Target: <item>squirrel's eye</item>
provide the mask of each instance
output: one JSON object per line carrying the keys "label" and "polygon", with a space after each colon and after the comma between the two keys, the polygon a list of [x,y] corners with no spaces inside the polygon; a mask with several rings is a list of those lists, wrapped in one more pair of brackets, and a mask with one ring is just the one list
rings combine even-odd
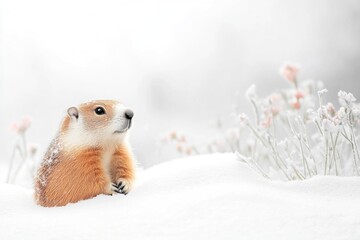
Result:
{"label": "squirrel's eye", "polygon": [[101,115],[105,114],[105,112],[104,108],[100,107],[98,107],[94,110],[97,115]]}

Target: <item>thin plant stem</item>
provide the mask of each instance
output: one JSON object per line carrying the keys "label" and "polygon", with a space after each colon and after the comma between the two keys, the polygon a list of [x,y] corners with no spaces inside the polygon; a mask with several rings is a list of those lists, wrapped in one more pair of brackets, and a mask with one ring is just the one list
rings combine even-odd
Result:
{"label": "thin plant stem", "polygon": [[217,127],[217,128],[219,131],[222,136],[223,134],[223,137],[225,141],[225,142],[233,153],[236,150],[226,136],[225,132],[223,131],[220,117],[219,118],[220,126]]}
{"label": "thin plant stem", "polygon": [[358,158],[360,161],[360,157],[357,143],[353,128],[352,124],[350,124],[350,130],[352,138],[356,152]]}
{"label": "thin plant stem", "polygon": [[[289,123],[286,118],[286,121],[282,119],[282,121],[285,125],[287,127],[283,128],[286,129],[286,130],[288,134],[289,135],[293,135],[293,132],[291,130],[291,126],[289,126]],[[288,138],[288,140],[292,142],[293,146],[297,149],[296,150],[300,151],[300,150],[296,143],[292,138]]]}
{"label": "thin plant stem", "polygon": [[190,147],[192,148],[195,153],[195,154],[199,154],[199,153],[198,149],[194,146]]}
{"label": "thin plant stem", "polygon": [[27,159],[28,155],[27,157],[27,145],[26,136],[24,132],[23,134],[22,132],[21,137],[23,144],[24,155],[23,158],[26,159]]}
{"label": "thin plant stem", "polygon": [[336,147],[338,139],[339,133],[338,131],[335,138],[335,143],[334,141],[333,136],[334,135],[330,134],[332,143],[333,151],[333,159],[335,167],[335,173],[337,177],[339,173],[337,164],[336,159]]}
{"label": "thin plant stem", "polygon": [[325,142],[325,152],[324,167],[324,175],[326,175],[327,171],[325,170],[327,170],[328,154],[328,140],[325,136],[324,138]]}
{"label": "thin plant stem", "polygon": [[313,161],[314,165],[315,174],[317,175],[318,174],[317,163],[311,149],[309,145],[305,140],[304,143],[304,144],[307,150],[308,150],[311,157]]}
{"label": "thin plant stem", "polygon": [[10,183],[10,178],[12,170],[14,164],[15,154],[16,156],[16,151],[18,147],[16,144],[13,148],[10,160],[10,163],[6,179],[5,183],[6,181],[6,183]]}
{"label": "thin plant stem", "polygon": [[266,148],[267,148],[266,144],[255,128],[249,123],[247,123],[247,126],[251,129],[254,134],[260,141],[264,146]]}
{"label": "thin plant stem", "polygon": [[305,165],[306,167],[306,168],[309,174],[309,177],[311,177],[311,173],[306,159],[305,156],[302,143],[301,137],[298,138],[301,151],[302,159],[303,159],[304,169],[304,174],[306,178],[306,174]]}
{"label": "thin plant stem", "polygon": [[17,177],[20,170],[23,166],[26,161],[27,155],[27,147],[26,142],[25,133],[22,133],[20,136],[22,140],[23,146],[22,144],[23,149],[22,150],[19,146],[19,151],[22,152],[21,156],[22,160],[19,164],[14,173],[14,175],[12,180],[13,184],[15,182]]}
{"label": "thin plant stem", "polygon": [[303,121],[300,121],[303,126],[305,134],[304,135],[303,142],[308,151],[310,156],[312,159],[314,164],[315,174],[318,174],[318,171],[316,161],[311,149],[308,143],[309,143],[309,138],[307,132],[308,129],[307,128]]}
{"label": "thin plant stem", "polygon": [[305,178],[296,168],[296,166],[295,168],[292,164],[291,167],[300,180],[304,180]]}
{"label": "thin plant stem", "polygon": [[258,108],[254,99],[252,98],[251,97],[250,101],[253,106],[255,112],[256,118],[256,122],[258,127],[260,123],[260,117],[259,113]]}
{"label": "thin plant stem", "polygon": [[310,172],[307,162],[305,158],[305,157],[302,144],[301,140],[301,136],[300,133],[297,133],[294,128],[290,121],[289,116],[287,116],[287,120],[291,130],[294,136],[298,139],[300,147],[300,151],[301,151],[303,163],[304,175],[306,179],[307,173],[306,175],[306,171],[307,169],[309,173],[309,177],[311,175]]}
{"label": "thin plant stem", "polygon": [[279,169],[281,170],[288,180],[292,180],[291,179],[283,168],[280,166],[279,161],[279,160],[283,162],[284,166],[286,167],[285,163],[280,159],[277,153],[277,152],[274,147],[273,144],[270,143],[270,144],[272,151],[275,162]]}
{"label": "thin plant stem", "polygon": [[322,136],[325,134],[323,132],[318,121],[315,121],[317,127]]}
{"label": "thin plant stem", "polygon": [[[254,164],[252,165],[248,160],[248,158],[242,155],[238,152],[236,151],[235,153],[239,159],[243,160],[248,166],[254,166],[252,168],[257,172],[258,172],[264,177],[268,179],[270,179],[270,177],[266,174],[265,173],[261,168],[260,166],[255,163],[255,161],[253,161]],[[254,167],[255,165],[255,169]]]}
{"label": "thin plant stem", "polygon": [[345,138],[346,139],[348,140],[351,146],[353,157],[355,171],[357,175],[358,176],[359,176],[359,172],[357,163],[355,150],[354,143],[353,144],[352,139],[348,138],[345,127],[343,127],[343,131],[345,132],[342,132],[342,134]]}
{"label": "thin plant stem", "polygon": [[[272,153],[273,152],[274,159],[276,164],[280,170],[281,170],[288,180],[292,180],[290,178],[285,171],[280,165],[278,161],[278,159],[275,151],[273,149]],[[254,134],[260,141],[265,146],[263,147],[267,148],[267,145],[258,133],[257,130],[252,127],[250,123],[247,124]],[[270,145],[271,147],[271,144]]]}

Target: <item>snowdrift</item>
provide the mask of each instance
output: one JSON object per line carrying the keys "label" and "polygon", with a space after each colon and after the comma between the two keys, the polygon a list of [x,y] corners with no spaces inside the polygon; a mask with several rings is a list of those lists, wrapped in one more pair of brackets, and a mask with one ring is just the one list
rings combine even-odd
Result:
{"label": "snowdrift", "polygon": [[140,173],[140,179],[138,185],[129,195],[101,196],[64,207],[52,208],[37,207],[32,198],[32,191],[11,185],[0,184],[0,239],[121,239],[325,239],[360,239],[360,178],[317,177],[301,182],[273,182],[263,179],[242,163],[236,160],[235,154],[215,154],[174,160],[151,168]]}

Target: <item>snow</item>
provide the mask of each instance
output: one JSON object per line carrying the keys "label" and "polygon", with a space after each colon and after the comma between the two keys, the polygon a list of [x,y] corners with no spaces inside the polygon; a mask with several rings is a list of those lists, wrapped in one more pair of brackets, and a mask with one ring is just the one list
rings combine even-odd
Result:
{"label": "snow", "polygon": [[45,170],[40,176],[38,175],[36,176],[40,181],[41,186],[45,186],[47,183],[47,178],[50,173],[52,166],[53,166],[58,162],[58,158],[62,147],[61,143],[59,141],[59,136],[58,136],[54,138],[54,139],[51,143],[48,150],[45,155],[44,160],[42,163],[42,167],[43,165]]}
{"label": "snow", "polygon": [[140,172],[138,184],[129,195],[100,196],[63,207],[45,208],[36,206],[32,198],[32,191],[18,186],[4,184],[0,185],[0,239],[175,239],[342,239],[360,239],[360,179],[355,177],[316,177],[302,182],[279,182],[263,179],[244,164],[236,160],[235,154],[214,154],[173,160]]}

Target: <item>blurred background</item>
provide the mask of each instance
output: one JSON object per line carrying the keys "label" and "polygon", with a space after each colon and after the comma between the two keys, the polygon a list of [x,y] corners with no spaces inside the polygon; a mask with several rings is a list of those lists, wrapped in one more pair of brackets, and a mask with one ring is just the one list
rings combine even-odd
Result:
{"label": "blurred background", "polygon": [[264,95],[289,84],[279,76],[278,69],[286,59],[301,64],[300,78],[322,80],[329,91],[327,98],[334,101],[339,89],[350,91],[360,98],[360,2],[356,0],[330,1],[295,0],[291,1],[275,0],[247,0],[237,1],[225,0],[157,1],[153,0],[111,1],[68,0],[58,1],[36,0],[2,0],[0,4],[1,14],[0,25],[0,147],[0,165],[8,165],[16,135],[10,131],[10,125],[25,115],[32,117],[32,125],[27,134],[28,141],[39,145],[38,156],[39,160],[56,131],[68,106],[95,99],[118,99],[135,111],[134,124],[130,138],[139,163],[145,168],[172,158],[174,153],[161,150],[161,138],[170,131],[182,132],[195,142],[210,138],[216,134],[212,123],[219,118],[226,124],[232,124],[230,116],[236,104],[241,111],[249,111],[249,106],[243,95],[249,85],[256,84],[260,95]]}

